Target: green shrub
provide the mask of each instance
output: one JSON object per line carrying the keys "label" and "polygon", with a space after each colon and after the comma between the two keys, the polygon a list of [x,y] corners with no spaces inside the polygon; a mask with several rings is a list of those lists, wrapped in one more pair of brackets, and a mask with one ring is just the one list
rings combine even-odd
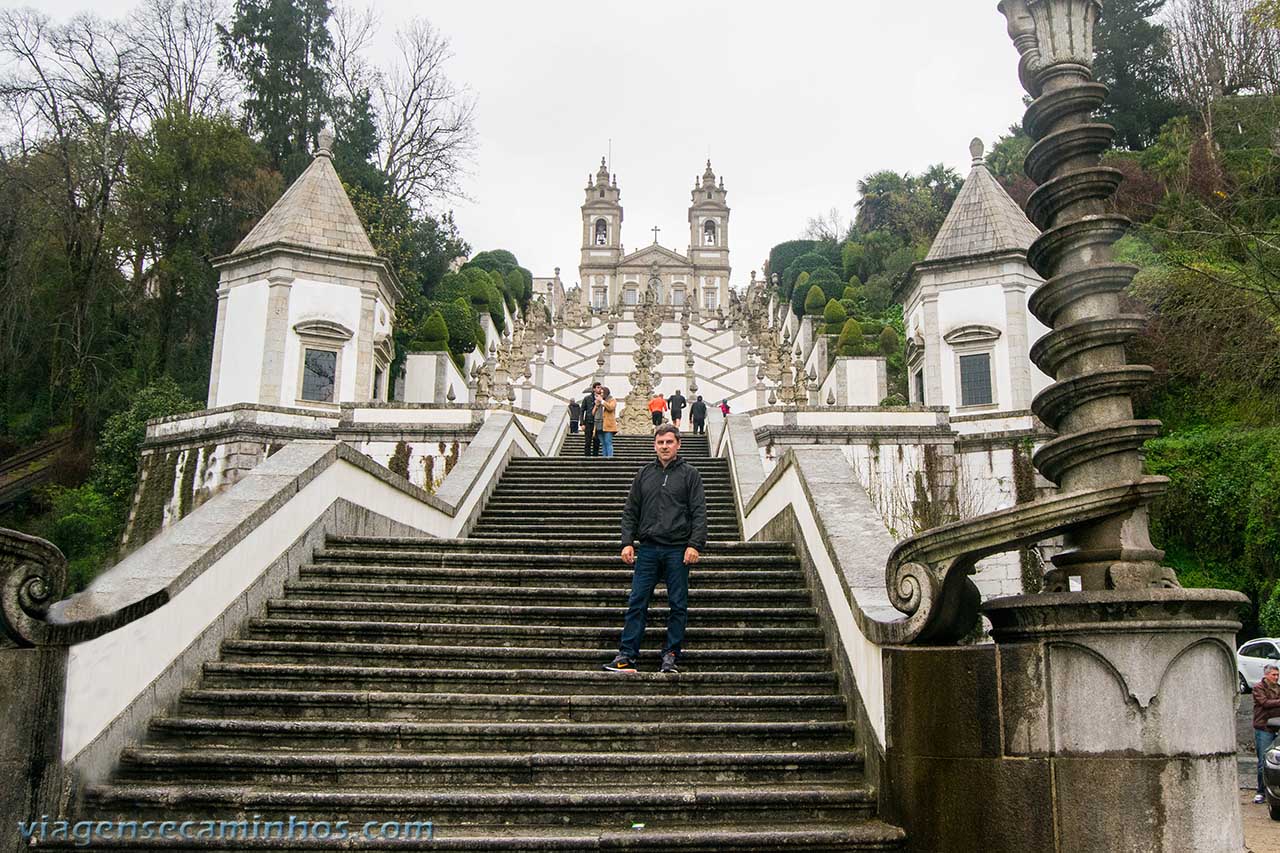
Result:
{"label": "green shrub", "polygon": [[450,338],[448,326],[440,310],[435,310],[428,318],[424,325],[419,339],[413,343],[416,351],[428,352],[435,351],[448,351]]}
{"label": "green shrub", "polygon": [[816,316],[822,314],[824,308],[826,304],[826,298],[821,287],[817,285],[812,285],[809,290],[804,302],[804,308],[805,314]]}
{"label": "green shrub", "polygon": [[113,504],[121,529],[136,486],[141,447],[146,435],[146,422],[151,419],[185,413],[199,409],[200,405],[183,394],[177,383],[168,377],[162,377],[134,394],[128,407],[108,418],[99,436],[91,478],[94,489]]}
{"label": "green shrub", "polygon": [[861,324],[855,319],[849,319],[845,324],[838,339],[836,350],[838,356],[856,356],[863,355],[865,351],[865,344]]}
{"label": "green shrub", "polygon": [[825,256],[815,251],[811,251],[799,257],[788,266],[782,276],[782,282],[783,292],[794,297],[794,290],[800,287],[798,280],[800,275],[805,272],[811,273],[822,268],[830,268],[830,262]]}
{"label": "green shrub", "polygon": [[1168,552],[1167,562],[1177,569],[1184,585],[1236,589],[1253,597],[1255,611],[1245,621],[1260,616],[1256,609],[1268,599],[1280,570],[1280,427],[1252,429],[1220,428],[1192,428],[1146,443],[1145,456],[1148,471],[1170,478],[1169,490],[1152,506],[1151,527],[1154,541]]}
{"label": "green shrub", "polygon": [[823,318],[828,327],[836,326],[842,329],[844,323],[848,320],[848,315],[846,310],[842,304],[834,299],[830,299],[827,303],[823,313]]}
{"label": "green shrub", "polygon": [[891,326],[886,326],[879,332],[878,344],[881,354],[888,356],[892,355],[898,351],[901,345],[898,333]]}
{"label": "green shrub", "polygon": [[903,407],[908,405],[908,401],[901,394],[893,393],[884,398],[879,405],[882,407]]}

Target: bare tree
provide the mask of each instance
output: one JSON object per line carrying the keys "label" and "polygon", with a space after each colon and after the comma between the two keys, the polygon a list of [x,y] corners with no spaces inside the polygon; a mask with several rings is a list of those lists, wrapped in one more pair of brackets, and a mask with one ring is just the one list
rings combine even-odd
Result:
{"label": "bare tree", "polygon": [[832,207],[824,214],[809,219],[803,235],[804,239],[817,240],[827,242],[840,242],[846,239],[849,230],[838,207]]}
{"label": "bare tree", "polygon": [[219,44],[217,26],[227,15],[225,0],[143,0],[142,4],[128,17],[128,24],[136,46],[136,82],[141,102],[149,117],[154,118],[170,104],[175,104],[188,115],[214,113],[230,107],[235,89],[234,79],[218,63]]}
{"label": "bare tree", "polygon": [[342,98],[353,103],[368,93],[374,111],[380,139],[378,167],[387,174],[389,191],[395,198],[419,208],[443,197],[461,197],[460,181],[475,150],[475,100],[464,87],[456,85],[444,71],[452,55],[449,40],[425,19],[415,18],[394,34],[395,56],[382,67],[367,60],[378,29],[379,19],[373,8],[337,5],[331,19],[333,47],[329,71]]}
{"label": "bare tree", "polygon": [[366,53],[370,49],[379,24],[377,13],[372,6],[361,8],[348,4],[334,5],[331,21],[333,46],[330,57],[330,73],[341,97],[355,102],[363,93],[374,89],[379,72],[366,60]]}
{"label": "bare tree", "polygon": [[1222,97],[1266,91],[1274,86],[1277,55],[1280,49],[1277,31],[1266,27],[1253,12],[1257,0],[1179,0],[1169,7],[1167,26],[1170,36],[1175,89],[1179,98],[1195,108],[1201,117],[1207,137],[1211,139],[1214,127],[1213,103]]}
{"label": "bare tree", "polygon": [[30,10],[0,10],[0,57],[9,72],[0,82],[0,108],[4,114],[6,156],[28,168],[15,170],[32,202],[31,215],[45,221],[56,240],[61,281],[54,290],[60,319],[50,343],[54,349],[52,385],[68,392],[74,428],[79,438],[86,439],[93,426],[88,420],[99,372],[105,365],[99,340],[106,327],[98,311],[119,259],[108,233],[112,207],[123,174],[126,146],[140,113],[140,103],[130,82],[135,74],[133,39],[117,28],[89,16],[78,16],[65,25],[53,25],[44,14]]}

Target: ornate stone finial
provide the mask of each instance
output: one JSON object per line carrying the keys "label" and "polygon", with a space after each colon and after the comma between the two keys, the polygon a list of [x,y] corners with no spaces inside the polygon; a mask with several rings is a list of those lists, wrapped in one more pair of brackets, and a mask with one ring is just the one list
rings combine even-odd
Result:
{"label": "ornate stone finial", "polygon": [[451,383],[448,387],[446,395],[446,400],[450,403],[456,402],[456,396],[453,385]]}
{"label": "ornate stone finial", "polygon": [[316,156],[332,156],[333,148],[335,141],[335,136],[333,130],[326,125],[320,130],[317,140],[318,146],[315,152]]}
{"label": "ornate stone finial", "polygon": [[605,356],[602,354],[597,357],[596,363],[599,367],[603,367],[605,363]]}
{"label": "ornate stone finial", "polygon": [[827,398],[827,406],[836,406],[836,398],[834,393],[834,389],[830,389]]}
{"label": "ornate stone finial", "polygon": [[771,388],[769,393],[768,400],[769,405],[776,405],[778,401],[778,398],[776,393],[776,389]]}
{"label": "ornate stone finial", "polygon": [[972,160],[972,166],[982,165],[984,162],[985,147],[982,139],[975,137],[971,142],[969,148]]}
{"label": "ornate stone finial", "polygon": [[515,390],[513,385],[509,385],[507,391],[507,399],[509,403],[514,403],[515,399],[516,399]]}

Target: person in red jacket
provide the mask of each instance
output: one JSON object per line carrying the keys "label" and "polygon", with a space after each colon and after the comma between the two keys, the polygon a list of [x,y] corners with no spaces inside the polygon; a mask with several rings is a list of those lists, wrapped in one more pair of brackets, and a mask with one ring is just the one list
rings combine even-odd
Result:
{"label": "person in red jacket", "polygon": [[1257,791],[1253,803],[1260,804],[1265,802],[1265,791],[1263,773],[1265,752],[1272,746],[1277,736],[1277,728],[1268,724],[1271,718],[1280,717],[1280,669],[1274,664],[1266,664],[1264,668],[1263,678],[1253,689],[1253,724],[1257,757]]}

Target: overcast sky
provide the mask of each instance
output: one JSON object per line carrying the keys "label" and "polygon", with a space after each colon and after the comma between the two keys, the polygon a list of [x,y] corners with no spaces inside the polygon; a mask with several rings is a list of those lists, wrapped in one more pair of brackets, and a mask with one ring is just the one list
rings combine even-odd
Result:
{"label": "overcast sky", "polygon": [[[939,161],[967,173],[969,139],[978,135],[989,143],[1023,114],[1015,55],[994,0],[871,0],[763,2],[700,0],[494,2],[490,0],[375,1],[387,55],[392,31],[412,15],[425,16],[450,38],[455,53],[449,74],[477,97],[479,150],[465,187],[471,200],[452,203],[459,226],[474,250],[507,247],[538,277],[559,266],[567,287],[576,283],[584,184],[612,143],[612,160],[624,206],[623,242],[629,252],[651,242],[656,224],[662,245],[684,252],[688,246],[687,208],[695,175],[700,175],[709,154],[728,191],[733,285],[742,287],[776,242],[800,236],[809,218],[835,206],[851,217],[859,178],[874,170],[919,171]],[[37,5],[59,18],[84,10],[111,17],[132,8],[130,0],[48,0]]]}

